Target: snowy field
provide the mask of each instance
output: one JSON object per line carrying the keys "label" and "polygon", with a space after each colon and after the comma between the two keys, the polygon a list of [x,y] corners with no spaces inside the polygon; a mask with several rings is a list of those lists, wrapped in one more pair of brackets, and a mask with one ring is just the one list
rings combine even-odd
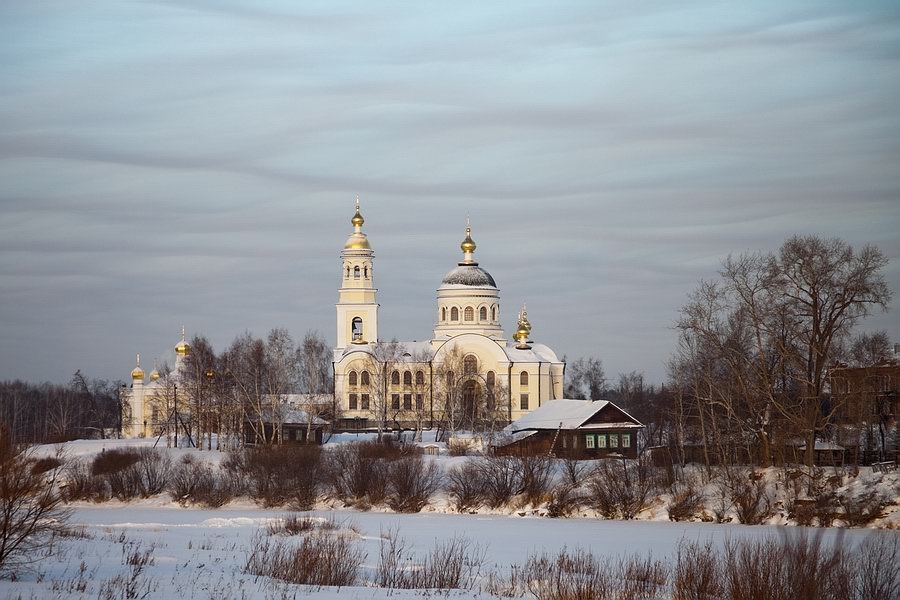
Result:
{"label": "snowy field", "polygon": [[[0,581],[0,599],[122,597],[103,594],[114,577],[131,578],[132,568],[124,563],[130,551],[152,549],[153,562],[136,579],[134,597],[165,598],[215,599],[262,598],[421,598],[424,592],[389,590],[366,587],[317,589],[254,577],[243,572],[253,534],[263,534],[265,526],[286,513],[251,508],[208,510],[156,507],[138,504],[120,506],[82,506],[75,510],[72,522],[83,526],[84,538],[61,539],[55,555],[36,565],[36,572],[20,574],[19,581]],[[479,545],[486,553],[485,570],[507,570],[510,564],[524,562],[531,553],[579,547],[599,555],[616,556],[633,553],[663,558],[671,557],[682,539],[708,541],[720,546],[727,538],[753,538],[810,533],[801,528],[624,521],[566,520],[473,515],[364,513],[344,511],[302,513],[337,521],[356,530],[357,542],[366,554],[362,572],[371,576],[377,564],[382,534],[395,528],[417,553],[427,553],[436,542],[456,535],[467,538],[469,546]],[[820,530],[826,542],[856,543],[868,535],[897,536],[896,531]],[[477,590],[448,593],[452,598],[487,598],[492,596]]]}
{"label": "snowy field", "polygon": [[[581,513],[565,519],[549,519],[538,509],[481,509],[475,514],[455,514],[445,496],[437,495],[421,514],[396,514],[381,506],[366,513],[348,509],[333,501],[317,503],[320,510],[298,514],[313,517],[317,523],[334,522],[365,556],[360,569],[360,585],[349,588],[313,588],[247,573],[247,561],[255,540],[278,539],[294,545],[303,537],[269,533],[269,529],[289,515],[286,509],[263,510],[247,497],[238,497],[219,509],[183,508],[166,493],[126,503],[113,500],[103,503],[77,502],[72,505],[71,529],[77,534],[56,539],[51,553],[35,562],[31,571],[17,573],[14,580],[0,580],[0,600],[24,600],[34,598],[188,598],[192,599],[371,598],[416,598],[430,595],[457,598],[493,598],[485,590],[488,573],[508,574],[511,565],[522,565],[532,555],[584,548],[597,556],[617,558],[635,554],[670,562],[682,541],[695,541],[721,547],[728,540],[759,539],[820,535],[825,543],[851,547],[872,535],[896,539],[900,534],[895,530],[782,527],[776,518],[761,526],[691,522],[670,522],[664,508],[658,503],[640,515],[639,520],[623,521],[597,519],[595,514]],[[405,540],[408,551],[418,559],[432,551],[437,543],[456,537],[464,539],[466,548],[485,556],[477,582],[471,590],[442,591],[390,590],[374,586],[384,537],[392,531]],[[102,451],[131,446],[153,446],[156,439],[75,441],[64,445],[65,457],[89,459]],[[851,485],[883,489],[885,494],[897,495],[899,475],[863,473]],[[164,438],[158,446],[177,461],[186,454],[219,466],[226,453],[185,448],[165,448]],[[468,459],[444,455],[425,458],[436,461],[445,469]],[[61,449],[53,445],[34,448],[35,456],[52,456]],[[899,514],[894,510],[881,526],[892,526]],[[355,442],[357,436],[342,436],[331,443]],[[141,555],[145,564],[133,564]]]}

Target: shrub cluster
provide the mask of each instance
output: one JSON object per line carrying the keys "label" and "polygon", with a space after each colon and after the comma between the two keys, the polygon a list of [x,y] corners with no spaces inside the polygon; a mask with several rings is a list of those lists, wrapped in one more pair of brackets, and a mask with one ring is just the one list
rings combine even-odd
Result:
{"label": "shrub cluster", "polygon": [[447,492],[455,509],[460,512],[468,511],[483,506],[495,509],[512,504],[515,498],[522,505],[538,505],[549,499],[554,486],[553,463],[549,458],[541,456],[528,457],[506,456],[485,456],[471,459],[462,465],[451,468],[447,475]]}
{"label": "shrub cluster", "polygon": [[273,577],[291,583],[321,586],[351,586],[357,582],[359,575],[359,568],[366,556],[347,534],[331,534],[317,531],[308,535],[301,536],[299,543],[278,539],[268,536],[258,535],[253,538],[245,569],[252,575]]}
{"label": "shrub cluster", "polygon": [[231,453],[222,466],[232,477],[233,482],[244,481],[241,492],[249,494],[252,498],[266,507],[288,505],[295,510],[308,510],[312,509],[319,495],[322,483],[325,479],[325,469],[321,447],[314,445],[277,445],[244,449]]}
{"label": "shrub cluster", "polygon": [[82,460],[74,460],[66,466],[66,482],[64,490],[66,500],[85,500],[102,501],[114,497],[124,502],[139,497],[147,498],[165,491],[172,471],[172,460],[165,452],[150,448],[129,448],[107,450],[97,455],[90,464]]}

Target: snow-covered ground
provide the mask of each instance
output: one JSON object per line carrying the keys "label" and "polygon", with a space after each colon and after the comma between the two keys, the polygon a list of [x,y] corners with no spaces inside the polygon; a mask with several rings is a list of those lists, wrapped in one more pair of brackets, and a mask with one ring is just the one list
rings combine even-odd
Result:
{"label": "snow-covered ground", "polygon": [[[243,572],[252,537],[273,520],[283,517],[284,512],[250,508],[209,510],[155,507],[137,503],[119,506],[87,506],[76,508],[71,521],[82,526],[86,537],[60,539],[56,554],[38,563],[35,573],[21,573],[18,581],[0,581],[0,598],[102,598],[110,580],[118,576],[130,577],[131,567],[122,563],[130,550],[152,549],[153,563],[137,579],[138,592],[149,591],[149,598],[221,599],[302,597],[319,598],[420,598],[422,593],[363,587],[318,590],[254,577]],[[494,515],[405,514],[345,511],[301,513],[336,520],[357,531],[356,540],[367,556],[361,571],[370,578],[377,564],[382,534],[395,528],[417,553],[426,554],[436,542],[457,535],[467,538],[470,547],[478,545],[486,551],[484,570],[506,570],[512,563],[522,564],[530,554],[578,547],[591,550],[596,555],[650,554],[658,558],[670,558],[681,540],[710,541],[719,546],[729,535],[732,539],[801,534],[803,529],[707,524],[585,520],[557,520]],[[827,544],[841,537],[843,544],[854,543],[869,535],[896,536],[895,531],[821,530]],[[451,593],[452,598],[486,598],[491,596],[478,591]]]}
{"label": "snow-covered ground", "polygon": [[[380,506],[367,513],[349,510],[332,501],[318,503],[321,510],[301,514],[338,521],[367,556],[360,571],[366,585],[347,589],[314,589],[252,576],[245,571],[248,552],[255,535],[266,535],[266,526],[285,516],[287,510],[263,510],[246,497],[234,500],[221,509],[182,508],[166,493],[134,502],[74,503],[71,525],[84,535],[56,539],[54,553],[35,563],[34,571],[19,573],[14,581],[0,580],[0,600],[38,598],[119,598],[125,586],[133,585],[134,597],[215,599],[246,598],[420,598],[423,592],[386,590],[371,587],[384,533],[396,530],[419,557],[431,551],[437,541],[457,536],[466,538],[468,548],[481,547],[485,552],[483,571],[507,573],[511,564],[523,564],[530,555],[583,548],[599,556],[643,555],[669,560],[682,540],[721,544],[727,539],[806,534],[822,535],[826,543],[854,544],[869,535],[898,537],[897,531],[862,529],[815,529],[772,527],[785,522],[784,516],[771,518],[764,526],[669,522],[663,496],[632,521],[601,520],[592,511],[582,511],[568,519],[543,518],[543,508],[480,509],[476,514],[454,514],[445,493],[437,494],[421,514],[395,514]],[[105,450],[130,446],[154,447],[155,439],[136,440],[85,440],[34,448],[36,456],[51,456],[62,450],[67,458],[88,458]],[[888,497],[900,492],[900,473],[874,474],[865,469],[841,488],[860,494],[875,488]],[[218,465],[226,455],[222,452],[182,448],[165,448],[165,438],[157,445],[177,460],[186,455]],[[126,558],[149,550],[153,561],[137,574]],[[469,459],[444,455],[425,457],[438,462],[445,469]],[[453,598],[491,597],[477,589],[450,593]],[[878,526],[896,528],[900,511],[895,508]],[[359,438],[347,433],[332,440],[332,444],[349,443]],[[764,475],[776,488],[780,470],[770,469]]]}

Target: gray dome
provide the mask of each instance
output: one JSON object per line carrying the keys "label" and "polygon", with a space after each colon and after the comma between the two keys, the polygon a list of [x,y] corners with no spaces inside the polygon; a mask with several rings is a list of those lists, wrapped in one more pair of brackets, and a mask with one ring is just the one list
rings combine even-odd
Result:
{"label": "gray dome", "polygon": [[484,269],[476,265],[460,265],[449,272],[445,275],[442,281],[442,285],[462,285],[476,287],[492,287],[496,288],[496,283],[492,276]]}

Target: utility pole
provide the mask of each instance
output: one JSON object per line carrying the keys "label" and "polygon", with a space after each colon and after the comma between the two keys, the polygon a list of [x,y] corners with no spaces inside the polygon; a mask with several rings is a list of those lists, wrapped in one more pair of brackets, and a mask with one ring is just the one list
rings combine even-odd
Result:
{"label": "utility pole", "polygon": [[173,384],[173,397],[174,411],[174,423],[175,431],[174,438],[175,448],[178,448],[178,426],[179,420],[177,406],[177,384]]}

